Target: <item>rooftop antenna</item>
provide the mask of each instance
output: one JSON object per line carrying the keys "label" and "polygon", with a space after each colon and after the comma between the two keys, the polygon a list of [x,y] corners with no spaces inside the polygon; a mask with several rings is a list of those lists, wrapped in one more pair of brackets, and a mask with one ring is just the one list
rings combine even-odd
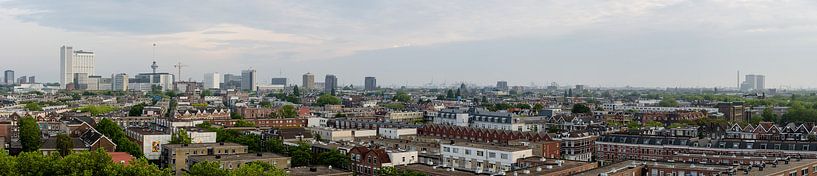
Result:
{"label": "rooftop antenna", "polygon": [[178,77],[180,77],[176,80],[182,80],[181,77],[182,79],[181,75],[181,71],[183,67],[187,67],[189,65],[184,65],[180,62],[179,62],[175,65],[173,66],[178,69]]}
{"label": "rooftop antenna", "polygon": [[154,75],[156,74],[156,70],[158,67],[157,63],[156,62],[156,52],[157,44],[155,43],[153,43],[153,54],[152,56],[153,60],[154,60],[152,65],[151,66],[152,71]]}

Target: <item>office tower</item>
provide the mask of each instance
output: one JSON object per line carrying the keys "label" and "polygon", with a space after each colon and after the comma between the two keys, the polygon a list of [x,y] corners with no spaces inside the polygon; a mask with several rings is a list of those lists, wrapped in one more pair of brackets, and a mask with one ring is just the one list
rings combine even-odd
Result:
{"label": "office tower", "polygon": [[16,83],[19,84],[27,84],[27,77],[25,76],[20,77],[18,78]]}
{"label": "office tower", "polygon": [[35,76],[29,76],[28,78],[28,82],[29,84],[33,84],[36,83]]}
{"label": "office tower", "polygon": [[6,70],[4,73],[5,78],[4,79],[4,83],[7,84],[14,84],[14,79],[15,79],[14,75],[14,71],[10,70]]}
{"label": "office tower", "polygon": [[329,74],[331,75],[326,75],[324,83],[324,91],[327,92],[332,92],[332,91],[337,89],[337,77],[334,75]]}
{"label": "office tower", "polygon": [[763,75],[755,75],[751,74],[749,75],[745,75],[745,79],[741,85],[740,88],[741,91],[763,91],[765,88],[765,76]]}
{"label": "office tower", "polygon": [[209,89],[219,89],[220,87],[221,79],[221,75],[218,73],[206,73],[204,76],[203,84],[204,82],[204,88]]}
{"label": "office tower", "polygon": [[758,91],[764,91],[765,89],[765,76],[763,75],[756,75],[755,77],[756,79],[755,84],[755,90]]}
{"label": "office tower", "polygon": [[274,85],[281,85],[286,86],[287,84],[287,78],[272,78],[271,80],[271,84]]}
{"label": "office tower", "polygon": [[88,90],[89,88],[89,84],[91,84],[91,83],[89,79],[89,74],[85,73],[74,73],[71,77],[74,79],[70,81],[67,82],[74,84],[74,89],[79,90]]}
{"label": "office tower", "polygon": [[112,76],[112,90],[115,91],[127,91],[128,89],[129,79],[127,74],[125,73],[120,73]]}
{"label": "office tower", "polygon": [[241,81],[241,77],[240,75],[228,74],[223,74],[223,83],[224,84],[220,85],[220,89],[239,89],[240,87]]}
{"label": "office tower", "polygon": [[243,70],[241,74],[241,90],[245,90],[256,91],[256,87],[257,83],[256,78],[257,78],[256,74],[256,70]]}
{"label": "office tower", "polygon": [[113,90],[113,78],[109,77],[95,76],[90,77],[93,78],[97,79],[97,90]]}
{"label": "office tower", "polygon": [[499,90],[509,90],[507,81],[498,81],[496,84],[496,88]]}
{"label": "office tower", "polygon": [[128,79],[128,90],[151,91],[155,88],[158,88],[159,90],[166,91],[173,90],[174,86],[173,81],[175,76],[171,74],[167,73],[140,73],[136,75],[134,79]]}
{"label": "office tower", "polygon": [[377,89],[376,77],[365,77],[365,82],[364,87],[366,91],[373,91]]}
{"label": "office tower", "polygon": [[61,51],[60,58],[61,56],[60,65],[61,63],[60,72],[60,84],[61,88],[65,88],[67,84],[74,80],[73,76],[76,73],[85,73],[88,75],[95,75],[95,56],[93,52],[86,51],[80,50],[75,52],[71,46],[62,46]]}
{"label": "office tower", "polygon": [[307,73],[303,75],[303,82],[302,89],[307,90],[311,90],[316,88],[315,85],[314,75],[310,73]]}

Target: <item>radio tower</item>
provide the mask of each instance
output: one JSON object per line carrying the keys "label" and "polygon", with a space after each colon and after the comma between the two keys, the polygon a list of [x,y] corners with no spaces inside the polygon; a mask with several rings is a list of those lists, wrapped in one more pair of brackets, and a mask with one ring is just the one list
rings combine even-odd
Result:
{"label": "radio tower", "polygon": [[151,64],[151,68],[154,76],[156,73],[156,69],[157,71],[158,66],[156,62],[156,48],[157,46],[155,42],[153,45],[153,57],[152,55],[153,61],[154,59],[152,66]]}
{"label": "radio tower", "polygon": [[178,69],[178,77],[180,77],[176,79],[177,81],[175,82],[178,82],[183,79],[180,78],[182,78],[181,75],[181,71],[183,67],[187,67],[189,65],[184,65],[180,62],[179,62],[175,65],[173,66]]}

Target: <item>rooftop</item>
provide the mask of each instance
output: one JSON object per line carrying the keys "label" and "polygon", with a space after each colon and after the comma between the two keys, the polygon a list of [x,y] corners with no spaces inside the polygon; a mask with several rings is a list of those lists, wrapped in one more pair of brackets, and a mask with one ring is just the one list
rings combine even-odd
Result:
{"label": "rooftop", "polygon": [[243,153],[241,154],[219,155],[209,155],[191,156],[190,155],[188,159],[192,162],[199,161],[238,161],[255,160],[259,159],[282,158],[290,158],[276,154],[270,153]]}
{"label": "rooftop", "polygon": [[514,152],[512,151],[530,150],[530,149],[520,146],[497,145],[496,145],[492,143],[490,144],[475,143],[467,142],[456,142],[452,144],[450,143],[442,143],[439,145],[444,146],[459,146],[475,148],[492,150],[505,151]]}
{"label": "rooftop", "polygon": [[[316,166],[314,167],[296,167],[288,169],[288,174],[292,176],[322,176],[343,175],[350,175],[353,173],[351,172],[345,171],[327,167],[325,166]],[[310,168],[315,168],[315,171],[311,171]]]}
{"label": "rooftop", "polygon": [[167,144],[163,145],[163,148],[171,149],[176,148],[197,148],[214,147],[221,146],[238,147],[243,146],[243,145],[235,143],[195,143],[193,144]]}

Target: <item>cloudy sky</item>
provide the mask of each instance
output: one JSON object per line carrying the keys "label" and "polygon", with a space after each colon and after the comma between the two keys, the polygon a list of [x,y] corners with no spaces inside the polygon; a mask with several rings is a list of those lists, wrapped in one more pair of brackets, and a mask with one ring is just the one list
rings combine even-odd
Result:
{"label": "cloudy sky", "polygon": [[182,71],[182,77],[201,80],[205,72],[238,73],[243,69],[257,69],[262,83],[281,75],[290,78],[290,82],[300,82],[300,74],[312,71],[321,81],[324,74],[337,74],[341,84],[363,84],[363,76],[376,76],[381,85],[422,85],[430,82],[441,83],[465,82],[488,86],[498,80],[508,80],[510,85],[585,84],[593,86],[722,87],[736,85],[736,72],[766,74],[768,87],[817,87],[817,1],[776,0],[725,0],[719,1],[685,0],[552,0],[476,1],[472,0],[352,1],[275,1],[269,0],[249,1],[72,1],[0,0],[0,69],[13,69],[19,75],[36,75],[40,81],[56,82],[58,78],[59,46],[66,45],[96,52],[98,74],[148,72],[152,56],[152,44],[157,42],[160,71],[173,72],[172,64],[179,62],[189,66]]}

